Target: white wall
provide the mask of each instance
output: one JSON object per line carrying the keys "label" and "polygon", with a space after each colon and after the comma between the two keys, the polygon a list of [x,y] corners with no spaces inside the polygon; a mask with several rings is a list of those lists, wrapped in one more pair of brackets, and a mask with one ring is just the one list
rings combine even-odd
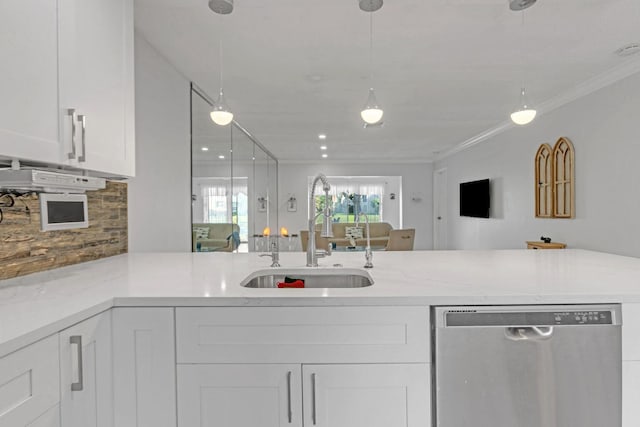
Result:
{"label": "white wall", "polygon": [[[540,117],[530,125],[511,129],[487,141],[436,163],[433,169],[447,168],[448,247],[454,249],[523,248],[525,240],[539,240],[541,235],[550,236],[553,240],[567,243],[571,247],[603,251],[640,257],[640,169],[639,165],[640,153],[640,74],[636,74]],[[539,144],[546,142],[553,145],[560,136],[568,137],[574,143],[576,168],[576,219],[535,219],[534,214],[534,157]],[[459,218],[459,182],[484,178],[492,179],[492,219]]]}
{"label": "white wall", "polygon": [[190,213],[190,82],[183,76],[137,33],[135,43],[136,147],[136,177],[129,181],[129,252],[186,252],[191,250]]}
{"label": "white wall", "polygon": [[[416,228],[415,249],[432,249],[432,173],[433,169],[431,164],[337,164],[321,163],[313,164],[291,163],[279,163],[279,186],[278,190],[279,198],[279,224],[289,229],[290,233],[298,233],[301,229],[306,229],[308,208],[308,188],[307,180],[309,176],[314,176],[318,173],[323,173],[328,176],[402,176],[402,194],[397,196],[395,203],[401,203],[402,221],[403,228]],[[298,203],[296,212],[287,212],[287,200],[294,193]]]}

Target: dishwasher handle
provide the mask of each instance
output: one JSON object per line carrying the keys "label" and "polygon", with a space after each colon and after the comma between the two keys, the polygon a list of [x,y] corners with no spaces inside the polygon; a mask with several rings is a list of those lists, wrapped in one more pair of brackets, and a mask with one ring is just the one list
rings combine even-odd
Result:
{"label": "dishwasher handle", "polygon": [[515,341],[522,341],[526,340],[537,341],[549,340],[553,335],[554,329],[552,326],[529,326],[525,327],[505,327],[505,335],[507,339]]}

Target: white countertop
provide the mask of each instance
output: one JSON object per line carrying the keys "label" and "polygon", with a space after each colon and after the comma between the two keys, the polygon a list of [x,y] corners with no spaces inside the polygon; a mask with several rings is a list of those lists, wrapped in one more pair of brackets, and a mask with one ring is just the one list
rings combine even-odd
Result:
{"label": "white countertop", "polygon": [[[114,306],[244,306],[321,305],[454,305],[640,302],[640,259],[580,250],[500,250],[496,251],[442,251],[374,252],[374,268],[367,271],[375,281],[372,287],[345,289],[255,289],[241,287],[239,283],[253,271],[269,268],[271,258],[259,258],[257,254],[203,253],[177,253],[127,254],[0,282],[0,356],[10,352]],[[362,268],[365,254],[359,253],[334,253],[332,257],[319,260],[326,268],[340,262],[345,268]],[[306,262],[305,253],[280,253],[281,268],[302,268]]]}

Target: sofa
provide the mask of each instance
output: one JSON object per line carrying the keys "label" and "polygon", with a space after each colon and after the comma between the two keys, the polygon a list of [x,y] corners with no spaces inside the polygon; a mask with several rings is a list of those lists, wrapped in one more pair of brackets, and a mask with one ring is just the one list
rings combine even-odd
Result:
{"label": "sofa", "polygon": [[[334,244],[341,247],[347,246],[351,246],[351,240],[346,236],[347,227],[356,227],[355,223],[344,223],[334,222],[332,225],[333,237],[329,238],[322,238],[317,234],[317,241],[316,246],[319,248],[324,248],[330,243]],[[369,224],[370,232],[370,242],[372,247],[386,247],[389,240],[389,233],[393,228],[389,223],[383,222],[373,222]],[[366,226],[366,222],[360,222],[357,227],[362,228],[362,238],[355,239],[356,246],[366,246],[367,242]],[[321,230],[322,224],[316,224],[316,232],[318,233]],[[306,250],[306,242],[303,241],[303,250]]]}
{"label": "sofa", "polygon": [[192,226],[192,249],[194,252],[207,251],[218,251],[231,252],[237,247],[240,229],[238,224],[226,223],[194,223]]}

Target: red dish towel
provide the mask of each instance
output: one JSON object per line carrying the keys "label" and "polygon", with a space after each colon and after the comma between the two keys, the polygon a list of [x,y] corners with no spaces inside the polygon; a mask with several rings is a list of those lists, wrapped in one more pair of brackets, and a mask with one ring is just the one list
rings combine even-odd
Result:
{"label": "red dish towel", "polygon": [[278,288],[303,288],[305,287],[304,282],[303,280],[297,280],[291,283],[279,282],[277,285]]}

